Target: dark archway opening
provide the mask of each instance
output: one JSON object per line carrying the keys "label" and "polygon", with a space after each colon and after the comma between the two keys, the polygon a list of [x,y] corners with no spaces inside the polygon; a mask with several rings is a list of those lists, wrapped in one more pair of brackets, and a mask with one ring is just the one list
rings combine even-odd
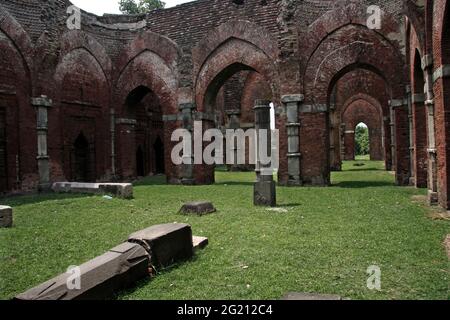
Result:
{"label": "dark archway opening", "polygon": [[142,145],[137,148],[136,155],[136,173],[138,177],[143,177],[145,174],[144,151],[143,153]]}
{"label": "dark archway opening", "polygon": [[153,146],[153,149],[155,157],[155,173],[158,174],[164,174],[165,172],[165,164],[164,149],[164,145],[160,137],[158,136]]}
{"label": "dark archway opening", "polygon": [[128,170],[133,176],[142,177],[165,173],[164,140],[160,138],[164,136],[164,125],[163,121],[162,108],[159,97],[149,88],[145,86],[138,86],[128,94],[125,102],[126,106],[126,117],[136,121],[131,133],[130,139],[127,143],[132,146],[135,151],[136,158],[133,170]]}
{"label": "dark archway opening", "polygon": [[[214,121],[205,125],[209,127],[213,127],[225,132],[225,130],[242,130],[245,132],[255,128],[255,114],[253,109],[255,105],[255,100],[261,100],[272,101],[273,95],[271,85],[264,75],[248,66],[236,63],[229,66],[218,74],[209,85],[204,97],[204,105],[206,110],[214,115]],[[207,166],[207,171],[215,171],[214,181],[221,181],[229,178],[222,171],[243,172],[255,172],[255,165],[252,161],[251,152],[251,141],[247,136],[244,140],[244,145],[236,145],[240,141],[236,138],[228,143],[235,143],[235,147],[228,150],[226,140],[224,141],[223,160],[224,165],[211,165]],[[275,106],[271,102],[271,128],[275,130],[276,124]]]}
{"label": "dark archway opening", "polygon": [[80,133],[75,141],[73,145],[73,151],[72,180],[79,182],[87,182],[91,181],[90,158],[89,143],[83,133]]}

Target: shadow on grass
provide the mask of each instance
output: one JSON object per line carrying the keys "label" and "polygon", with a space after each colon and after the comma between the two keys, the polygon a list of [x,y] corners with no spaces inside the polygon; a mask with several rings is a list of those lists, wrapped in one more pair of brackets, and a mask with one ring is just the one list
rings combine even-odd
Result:
{"label": "shadow on grass", "polygon": [[[128,288],[126,288],[117,293],[113,299],[114,300],[121,300],[127,295],[132,294],[137,291],[147,286],[151,285],[152,281],[155,277],[149,276],[136,282],[135,284]],[[156,277],[163,276],[165,274],[169,274],[177,269],[182,268],[187,264],[196,262],[198,258],[198,253],[194,253],[194,255],[188,260],[179,262],[162,270],[156,274]]]}
{"label": "shadow on grass", "polygon": [[53,193],[48,193],[25,194],[17,195],[12,195],[4,196],[0,197],[0,202],[1,200],[2,205],[5,205],[13,207],[17,207],[25,205],[35,204],[48,201],[59,200],[74,199],[87,198],[97,196],[93,194],[82,194],[60,193]]}
{"label": "shadow on grass", "polygon": [[341,182],[333,183],[332,185],[333,187],[346,188],[353,188],[357,189],[362,188],[383,187],[391,186],[395,186],[395,183],[380,181],[343,181]]}
{"label": "shadow on grass", "polygon": [[376,168],[372,168],[356,167],[351,167],[353,168],[349,168],[344,171],[336,171],[339,172],[344,172],[361,171],[359,172],[368,171],[378,171],[382,172],[386,170],[381,170]]}
{"label": "shadow on grass", "polygon": [[230,186],[253,186],[254,184],[254,182],[244,181],[219,181],[221,182],[216,182],[215,185],[221,186],[225,185]]}
{"label": "shadow on grass", "polygon": [[157,176],[141,178],[142,179],[133,182],[133,186],[151,186],[164,185],[168,185],[166,176],[164,175],[157,175]]}

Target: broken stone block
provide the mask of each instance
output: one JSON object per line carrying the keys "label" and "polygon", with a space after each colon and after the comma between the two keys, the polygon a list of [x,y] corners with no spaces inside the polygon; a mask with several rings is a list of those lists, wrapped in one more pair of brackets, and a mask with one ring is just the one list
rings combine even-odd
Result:
{"label": "broken stone block", "polygon": [[149,258],[145,249],[141,245],[130,243],[123,243],[104,254],[80,266],[79,289],[68,286],[68,283],[75,286],[77,283],[73,278],[74,273],[64,273],[48,281],[17,296],[15,299],[24,300],[102,300],[113,297],[118,291],[131,286],[137,281],[146,277],[149,273]]}
{"label": "broken stone block", "polygon": [[192,231],[190,226],[186,224],[165,224],[163,225],[157,225],[137,232],[130,235],[128,241],[131,242],[141,244],[149,252],[152,265],[157,268],[167,267],[179,261],[187,260],[193,256],[193,246]]}
{"label": "broken stone block", "polygon": [[209,243],[208,238],[204,237],[197,236],[193,236],[193,246],[194,250],[200,250],[205,248],[208,244]]}
{"label": "broken stone block", "polygon": [[132,184],[128,183],[119,183],[111,184],[107,183],[109,184],[99,184],[99,189],[102,190],[102,193],[112,194],[120,198],[127,199],[132,199],[133,197],[133,188]]}
{"label": "broken stone block", "polygon": [[4,228],[8,228],[12,227],[13,221],[13,211],[11,207],[7,206],[0,206],[0,227]]}
{"label": "broken stone block", "polygon": [[61,193],[75,193],[98,194],[111,194],[120,198],[129,199],[133,197],[133,188],[132,184],[126,183],[90,183],[68,182],[58,182],[53,184],[52,189],[54,192]]}
{"label": "broken stone block", "polygon": [[204,215],[216,212],[216,209],[211,202],[191,202],[189,203],[184,204],[180,211],[181,214],[192,214],[201,216]]}
{"label": "broken stone block", "polygon": [[294,293],[289,293],[284,296],[281,300],[285,300],[306,301],[322,301],[320,300],[329,301],[334,301],[343,300],[340,296],[336,295],[319,294],[305,293],[298,293],[292,292]]}

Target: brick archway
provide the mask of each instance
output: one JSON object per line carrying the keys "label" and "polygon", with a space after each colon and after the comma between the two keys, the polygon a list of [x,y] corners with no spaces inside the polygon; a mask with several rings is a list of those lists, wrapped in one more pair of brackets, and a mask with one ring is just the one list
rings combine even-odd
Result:
{"label": "brick archway", "polygon": [[[240,21],[223,24],[209,33],[193,50],[194,73],[195,79],[195,99],[197,111],[204,114],[204,129],[215,127],[213,114],[217,109],[215,105],[218,92],[231,77],[239,72],[246,71],[258,74],[261,80],[265,81],[270,88],[272,100],[276,106],[279,106],[279,75],[275,64],[278,51],[276,41],[270,38],[267,31],[252,23]],[[214,166],[197,165],[194,169],[196,180],[205,183],[214,183]],[[287,167],[287,159],[280,159],[280,176],[286,173],[282,168]],[[280,155],[287,154],[287,150],[280,150]],[[284,139],[283,135],[280,135],[280,140]],[[266,95],[266,92],[261,92],[261,95]],[[279,122],[284,120],[278,118]]]}
{"label": "brick archway", "polygon": [[0,75],[0,192],[7,192],[15,190],[32,190],[37,186],[39,179],[36,173],[37,166],[36,153],[29,150],[36,150],[37,143],[35,118],[27,116],[35,112],[30,105],[30,100],[32,92],[33,62],[32,58],[33,46],[29,37],[20,24],[0,5],[0,67],[2,71]]}
{"label": "brick archway", "polygon": [[[341,11],[335,9],[330,15],[337,19],[331,26],[324,25],[325,21],[321,19],[313,24],[306,34],[313,39],[307,47],[304,58],[308,61],[304,69],[304,80],[305,102],[310,112],[302,114],[302,122],[316,121],[319,125],[313,130],[302,129],[301,135],[319,137],[320,144],[325,146],[325,152],[310,154],[309,150],[301,150],[304,155],[302,163],[307,171],[309,167],[316,169],[311,171],[312,179],[317,179],[317,175],[327,184],[330,178],[331,152],[327,152],[331,147],[329,137],[331,135],[336,136],[339,131],[335,124],[330,124],[330,103],[335,85],[340,79],[348,73],[359,69],[368,70],[376,74],[385,81],[390,100],[402,100],[405,94],[404,85],[406,76],[405,67],[400,52],[398,44],[388,40],[384,35],[387,31],[396,32],[397,24],[392,25],[386,24],[386,30],[377,31],[369,30],[363,23],[351,20],[346,25],[346,14],[341,18],[337,16]],[[397,183],[402,184],[409,182],[409,163],[402,160],[397,167]],[[396,159],[408,159],[409,148],[408,141],[396,141]],[[396,111],[398,123],[408,122],[407,111],[403,108]],[[324,38],[319,41],[314,33],[323,34]],[[404,125],[396,125],[396,130],[405,130]],[[402,139],[406,136],[399,131],[396,137]],[[350,6],[346,10],[351,13],[354,7]],[[361,17],[356,12],[356,17]],[[378,59],[381,55],[384,59]]]}
{"label": "brick archway", "polygon": [[[170,39],[151,32],[144,32],[136,37],[123,51],[120,55],[119,60],[116,84],[114,89],[115,103],[116,127],[115,132],[117,164],[118,174],[125,178],[132,178],[136,176],[136,148],[140,145],[145,146],[144,155],[147,160],[144,166],[144,173],[156,173],[156,160],[153,156],[153,147],[158,136],[162,141],[164,156],[164,165],[158,167],[164,167],[167,174],[167,182],[176,183],[181,179],[179,169],[171,161],[170,153],[174,144],[171,140],[171,133],[176,129],[182,127],[182,122],[177,120],[179,93],[178,64],[181,53],[178,48]],[[146,92],[140,96],[135,106],[134,114],[129,112],[130,106],[127,102],[131,94],[140,88],[146,88]],[[165,117],[174,117],[176,121],[164,121]],[[156,107],[153,111],[147,110]]]}
{"label": "brick archway", "polygon": [[384,159],[382,148],[383,143],[381,106],[377,103],[373,104],[367,100],[362,98],[356,98],[351,100],[342,112],[342,123],[344,126],[344,135],[343,139],[344,143],[344,160],[355,160],[355,128],[360,123],[366,124],[369,130],[370,146],[370,159],[373,160],[379,161]]}
{"label": "brick archway", "polygon": [[[111,173],[109,122],[110,87],[105,67],[100,64],[101,61],[109,61],[94,56],[90,47],[73,46],[73,50],[66,50],[61,57],[53,78],[54,82],[54,107],[49,115],[49,134],[52,138],[49,142],[49,151],[52,170],[51,177],[53,181],[76,179],[74,163],[74,143],[82,132],[87,141],[89,153],[86,157],[89,159],[89,180],[93,181],[110,179]],[[58,122],[61,126],[55,126]]]}

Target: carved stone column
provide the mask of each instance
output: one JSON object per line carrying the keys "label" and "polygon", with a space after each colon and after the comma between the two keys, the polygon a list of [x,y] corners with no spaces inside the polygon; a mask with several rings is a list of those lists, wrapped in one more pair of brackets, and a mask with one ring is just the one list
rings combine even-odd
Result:
{"label": "carved stone column", "polygon": [[304,100],[304,96],[300,94],[294,95],[286,95],[281,98],[286,107],[287,121],[286,126],[287,130],[288,146],[288,152],[287,156],[288,160],[288,173],[289,177],[288,184],[290,186],[302,186],[301,173],[301,164],[300,141],[300,137],[299,133],[301,125],[299,118],[299,109],[300,105]]}
{"label": "carved stone column", "polygon": [[412,94],[411,90],[411,86],[407,85],[406,88],[407,100],[408,116],[409,138],[409,147],[410,163],[409,168],[410,166],[410,176],[409,183],[411,186],[415,185],[415,181],[416,177],[414,167],[414,150],[415,152],[414,143],[414,136],[413,119]]}
{"label": "carved stone column", "polygon": [[[240,129],[240,114],[241,114],[239,110],[227,110],[226,113],[229,119],[229,122],[228,129],[232,129],[235,130]],[[240,167],[238,163],[238,152],[242,151],[245,152],[245,150],[241,150],[238,148],[242,147],[237,143],[238,144],[233,144],[233,150],[226,150],[228,151],[232,151],[233,153],[233,158],[234,160],[232,165],[229,165],[229,169],[232,171],[239,171]]]}
{"label": "carved stone column", "polygon": [[114,109],[110,109],[110,128],[111,148],[111,156],[110,154],[111,160],[111,173],[112,177],[111,177],[113,181],[116,180],[116,153],[115,148],[116,150],[115,142],[116,138],[115,119],[116,117]]}
{"label": "carved stone column", "polygon": [[50,171],[48,149],[48,109],[52,107],[53,104],[51,99],[46,96],[42,96],[31,99],[31,103],[37,110],[37,156],[39,176],[39,191],[44,191],[49,190],[51,186],[50,179]]}
{"label": "carved stone column", "polygon": [[[256,157],[256,170],[257,180],[254,185],[254,204],[258,206],[276,206],[276,187],[273,178],[273,171],[271,168],[271,164],[262,163],[260,156],[261,148],[266,148],[266,154],[271,155],[272,151],[271,138],[270,115],[270,101],[260,100],[256,100],[254,109],[255,113],[255,125],[257,138],[256,141],[257,148]],[[263,146],[261,145],[260,140],[263,134],[267,134],[267,145]]]}
{"label": "carved stone column", "polygon": [[[182,181],[181,179],[182,184],[187,185],[191,185],[195,184],[194,173],[194,157],[193,153],[192,148],[186,148],[188,153],[183,155],[183,163],[181,171]],[[195,108],[195,103],[184,103],[179,105],[180,110],[183,124],[183,128],[191,132],[192,139],[194,136],[194,122],[193,111]],[[192,140],[191,147],[194,143]]]}
{"label": "carved stone column", "polygon": [[394,171],[396,170],[396,145],[395,140],[396,142],[395,127],[395,114],[394,105],[393,107],[391,103],[389,104],[390,110],[390,116],[389,120],[390,120],[389,124],[390,128],[390,134],[391,140],[390,138],[391,144],[391,170]]}
{"label": "carved stone column", "polygon": [[435,131],[435,111],[434,104],[433,81],[433,59],[432,55],[425,55],[422,60],[422,66],[425,76],[425,83],[426,98],[425,105],[427,109],[428,146],[428,201],[430,205],[436,205],[438,202],[437,171],[437,155]]}

